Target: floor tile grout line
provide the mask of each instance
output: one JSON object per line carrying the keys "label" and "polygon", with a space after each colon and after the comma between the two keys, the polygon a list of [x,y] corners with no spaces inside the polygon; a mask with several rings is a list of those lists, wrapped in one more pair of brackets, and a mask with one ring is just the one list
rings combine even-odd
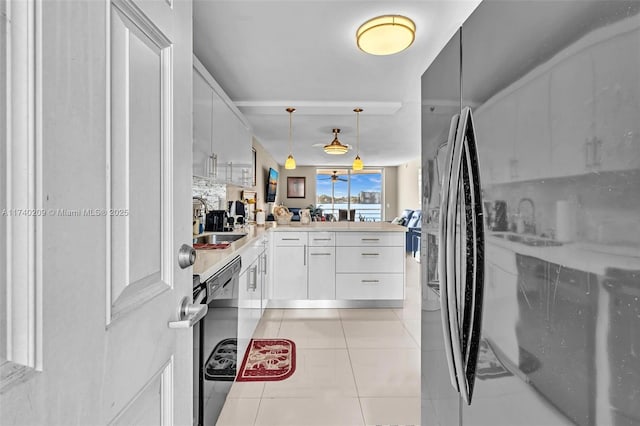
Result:
{"label": "floor tile grout line", "polygon": [[343,330],[343,333],[345,337],[345,343],[347,347],[347,354],[349,359],[349,363],[355,388],[361,415],[362,421],[363,426],[367,425],[366,424],[366,420],[363,408],[357,381],[355,375],[352,357],[351,356],[351,351],[347,341],[346,334],[344,330],[344,324],[341,318],[341,326]]}

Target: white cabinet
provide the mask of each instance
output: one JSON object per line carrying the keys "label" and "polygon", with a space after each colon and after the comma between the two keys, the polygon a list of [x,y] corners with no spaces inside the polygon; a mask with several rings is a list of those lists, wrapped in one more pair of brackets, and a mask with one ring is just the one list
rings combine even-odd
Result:
{"label": "white cabinet", "polygon": [[241,258],[242,264],[237,291],[238,301],[238,359],[240,363],[243,359],[244,353],[262,316],[266,303],[265,299],[268,285],[268,277],[267,254],[265,240],[260,240],[249,246],[244,248],[241,253]]}
{"label": "white cabinet", "polygon": [[398,247],[385,247],[355,246],[346,247],[340,246],[336,248],[336,273],[358,273],[362,272],[373,273],[403,273],[404,269],[404,251],[398,250]]}
{"label": "white cabinet", "polygon": [[404,247],[405,243],[405,237],[404,233],[398,232],[336,232],[336,245],[344,247],[366,247],[387,246]]}
{"label": "white cabinet", "polygon": [[308,252],[308,298],[311,300],[332,300],[336,298],[336,291],[335,278],[336,266],[335,247],[324,246],[314,247],[309,246]]}
{"label": "white cabinet", "polygon": [[517,172],[517,165],[515,157],[515,138],[517,97],[513,95],[507,94],[501,94],[496,98],[491,100],[478,109],[474,117],[474,125],[479,143],[486,147],[479,150],[480,162],[483,168],[482,178],[488,183],[502,183],[511,181]]}
{"label": "white cabinet", "polygon": [[[640,165],[640,110],[640,86],[638,79],[640,72],[640,54],[637,50],[637,42],[640,30],[636,30],[622,33],[594,46],[592,53],[594,61],[595,85],[595,113],[598,118],[593,141],[593,167],[599,170],[623,170],[638,169]],[[620,52],[629,52],[621,56]]]}
{"label": "white cabinet", "polygon": [[528,82],[517,90],[517,102],[515,145],[515,163],[512,163],[512,177],[516,180],[529,180],[549,176],[550,172],[551,150],[551,142],[549,120],[549,74],[544,74]]}
{"label": "white cabinet", "polygon": [[590,149],[587,148],[595,134],[594,121],[595,108],[593,92],[594,79],[592,59],[588,51],[581,51],[556,64],[551,70],[550,83],[551,172],[552,176],[567,176],[581,174],[588,172],[587,165],[592,162]]}
{"label": "white cabinet", "polygon": [[202,75],[195,69],[193,71],[193,142],[192,149],[193,153],[192,168],[192,172],[194,176],[208,177],[210,172],[211,163],[210,158],[212,154],[212,128],[213,106],[213,90]]}
{"label": "white cabinet", "polygon": [[300,300],[304,300],[308,298],[307,284],[307,254],[308,244],[306,232],[275,232],[274,243],[273,262],[274,266],[273,289],[273,299]]}
{"label": "white cabinet", "polygon": [[404,277],[405,269],[404,234],[400,232],[330,232],[314,231],[304,232],[276,231],[273,235],[273,257],[274,271],[272,284],[273,288],[273,300],[303,301],[356,300],[402,300],[404,295]]}
{"label": "white cabinet", "polygon": [[194,56],[193,89],[193,126],[194,130],[193,149],[193,175],[206,177],[215,182],[232,184],[240,186],[252,186],[253,182],[252,151],[252,136],[245,119],[225,93],[200,62]]}
{"label": "white cabinet", "polygon": [[348,300],[351,299],[363,300],[390,299],[403,299],[403,274],[361,274],[338,274],[336,282],[336,299]]}
{"label": "white cabinet", "polygon": [[336,232],[336,300],[402,300],[404,296],[404,278],[405,266],[404,233]]}

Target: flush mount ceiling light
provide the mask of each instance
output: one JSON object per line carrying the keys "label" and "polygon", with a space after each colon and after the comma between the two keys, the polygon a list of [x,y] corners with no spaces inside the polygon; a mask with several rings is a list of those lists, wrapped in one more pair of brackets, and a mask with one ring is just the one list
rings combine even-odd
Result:
{"label": "flush mount ceiling light", "polygon": [[340,131],[340,129],[334,128],[333,130],[334,136],[334,140],[329,144],[323,147],[325,153],[335,155],[345,154],[348,150],[348,147],[342,144],[338,139],[337,135]]}
{"label": "flush mount ceiling light", "polygon": [[357,31],[356,36],[358,47],[364,52],[375,55],[389,55],[403,51],[411,45],[415,38],[416,27],[414,22],[409,18],[399,15],[383,15],[371,19],[360,26]]}
{"label": "flush mount ceiling light", "polygon": [[363,109],[361,108],[356,108],[352,111],[356,112],[357,120],[357,145],[356,156],[354,160],[352,165],[352,169],[355,171],[363,170],[363,163],[359,155],[359,139],[360,141],[359,134],[359,113],[363,111]]}
{"label": "flush mount ceiling light", "polygon": [[285,169],[291,170],[296,168],[296,163],[294,158],[292,155],[292,114],[295,110],[295,108],[287,108],[286,110],[289,114],[289,155],[285,162]]}

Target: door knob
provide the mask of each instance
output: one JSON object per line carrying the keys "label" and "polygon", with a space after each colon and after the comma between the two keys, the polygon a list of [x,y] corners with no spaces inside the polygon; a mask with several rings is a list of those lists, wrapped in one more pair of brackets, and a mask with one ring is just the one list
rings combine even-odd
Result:
{"label": "door knob", "polygon": [[208,310],[208,304],[191,304],[188,297],[184,297],[181,302],[178,312],[179,321],[173,321],[168,323],[170,328],[191,328],[207,314]]}
{"label": "door knob", "polygon": [[181,268],[184,269],[194,264],[196,259],[196,251],[190,246],[184,243],[180,248],[178,255],[178,263]]}

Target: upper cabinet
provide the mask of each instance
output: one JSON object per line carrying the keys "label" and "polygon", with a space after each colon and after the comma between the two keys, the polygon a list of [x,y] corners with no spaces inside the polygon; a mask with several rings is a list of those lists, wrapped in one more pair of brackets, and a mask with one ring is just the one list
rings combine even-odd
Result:
{"label": "upper cabinet", "polygon": [[[640,53],[637,48],[640,30],[625,25],[620,27],[620,33],[594,46],[591,53],[594,61],[595,115],[600,118],[596,121],[595,135],[592,140],[593,148],[593,167],[604,170],[616,170],[637,169],[640,165],[640,101],[640,85],[638,79],[640,75]],[[619,54],[625,52],[624,56]]]}
{"label": "upper cabinet", "polygon": [[573,53],[553,66],[549,72],[550,76],[550,118],[552,146],[551,169],[550,176],[565,176],[582,174],[588,172],[593,162],[590,145],[595,137],[595,119],[593,64],[590,53],[584,50],[579,52]]}
{"label": "upper cabinet", "polygon": [[193,175],[208,178],[215,182],[243,186],[251,186],[253,181],[252,152],[252,136],[245,119],[229,98],[200,62],[194,56],[193,85],[193,124],[194,128],[193,151]]}
{"label": "upper cabinet", "polygon": [[[640,73],[640,53],[634,48],[640,35],[637,19],[618,23],[577,41],[491,97],[477,108],[474,118],[478,140],[481,145],[480,158],[483,164],[483,183],[500,183],[579,175],[609,171],[631,170],[640,168],[640,89],[637,78]],[[620,51],[629,52],[621,57]]]}
{"label": "upper cabinet", "polygon": [[213,106],[213,91],[204,78],[198,71],[194,69],[193,74],[193,150],[192,171],[193,175],[204,177],[209,176],[213,165],[211,160],[212,150],[212,128]]}

